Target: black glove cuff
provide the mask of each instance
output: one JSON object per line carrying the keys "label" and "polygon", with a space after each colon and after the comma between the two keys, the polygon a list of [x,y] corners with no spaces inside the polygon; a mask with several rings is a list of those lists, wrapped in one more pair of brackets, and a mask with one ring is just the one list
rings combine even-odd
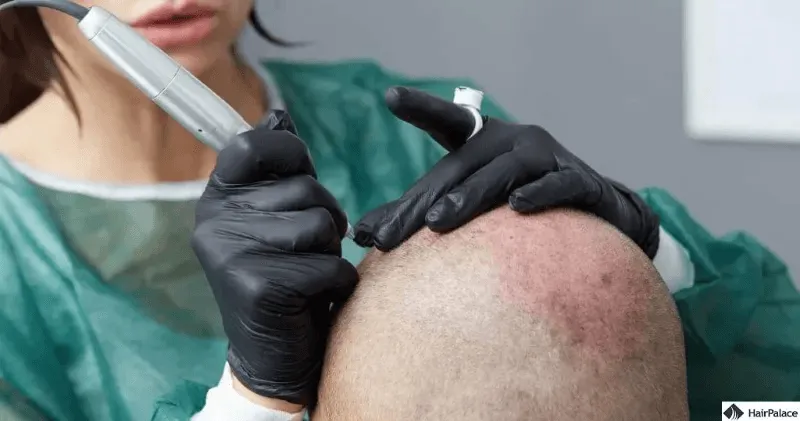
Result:
{"label": "black glove cuff", "polygon": [[299,372],[299,377],[306,377],[301,381],[293,383],[264,380],[242,359],[238,357],[235,351],[229,346],[227,359],[233,375],[249,390],[263,397],[278,399],[310,408],[314,406],[316,402],[321,368],[320,364],[308,371],[310,375],[304,376]]}

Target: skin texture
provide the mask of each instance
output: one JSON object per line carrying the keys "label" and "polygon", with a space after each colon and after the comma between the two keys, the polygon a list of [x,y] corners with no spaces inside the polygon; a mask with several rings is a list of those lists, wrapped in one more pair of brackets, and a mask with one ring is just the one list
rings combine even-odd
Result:
{"label": "skin texture", "polygon": [[359,289],[341,313],[331,337],[314,421],[471,420],[688,420],[682,333],[672,298],[645,255],[619,232],[596,218],[573,211],[560,210],[524,217],[502,207],[448,235],[437,235],[425,229],[392,253],[371,253],[359,268],[362,279]]}
{"label": "skin texture", "polygon": [[[654,286],[640,280],[657,276],[648,265],[641,264],[641,257],[631,247],[621,247],[598,254],[597,247],[615,240],[624,241],[624,237],[608,238],[615,234],[606,229],[597,229],[597,221],[590,218],[577,218],[565,212],[549,214],[539,225],[543,235],[560,241],[559,247],[553,247],[551,242],[528,242],[524,253],[507,252],[497,247],[491,247],[492,262],[499,284],[500,295],[503,300],[521,308],[535,317],[547,320],[556,329],[561,332],[568,344],[587,357],[605,360],[612,358],[620,360],[641,353],[646,341],[641,332],[646,329],[646,319],[650,301],[655,293]],[[500,244],[518,241],[526,241],[513,224],[500,223],[488,229],[477,227],[474,234],[475,238],[485,238],[488,244]],[[532,264],[531,256],[546,256]],[[554,279],[568,280],[559,282],[549,282]],[[580,235],[571,235],[576,229]]]}
{"label": "skin texture", "polygon": [[[214,165],[216,153],[200,143],[137,90],[102,57],[80,33],[73,18],[50,10],[40,10],[43,22],[56,47],[72,70],[61,63],[60,67],[68,86],[72,89],[82,120],[81,126],[57,85],[52,86],[36,101],[4,126],[0,132],[0,153],[40,170],[60,176],[64,179],[124,184],[151,184],[160,182],[195,180],[207,177]],[[205,83],[252,123],[258,122],[266,109],[264,87],[255,73],[237,60],[231,49],[245,24],[254,0],[196,0],[198,4],[216,9],[217,26],[212,35],[197,44],[166,50],[168,54]],[[97,5],[110,11],[123,21],[131,22],[170,0],[78,0],[85,6]],[[174,0],[173,4],[179,8],[191,0]]]}

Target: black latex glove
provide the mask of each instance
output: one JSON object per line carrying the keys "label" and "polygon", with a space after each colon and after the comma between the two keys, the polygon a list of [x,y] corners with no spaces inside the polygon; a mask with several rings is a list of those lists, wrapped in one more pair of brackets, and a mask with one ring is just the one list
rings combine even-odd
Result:
{"label": "black latex glove", "polygon": [[639,196],[621,184],[600,175],[564,147],[543,128],[535,125],[521,125],[484,117],[484,128],[466,143],[474,127],[474,121],[468,111],[450,102],[410,88],[397,87],[387,90],[386,99],[388,107],[397,117],[426,131],[440,144],[450,152],[400,198],[368,213],[355,226],[356,242],[365,247],[374,246],[384,252],[395,248],[425,225],[435,232],[446,232],[459,227],[494,207],[507,203],[519,213],[532,213],[558,207],[572,207],[594,214],[614,225],[639,245],[652,260],[657,251],[659,238],[659,218]]}
{"label": "black latex glove", "polygon": [[317,182],[315,170],[305,144],[291,132],[258,128],[239,136],[220,153],[208,185],[197,206],[196,223],[192,244],[214,293],[229,341],[228,361],[234,374],[247,388],[260,395],[305,405],[314,404],[331,318],[331,304],[337,306],[348,298],[357,284],[358,276],[355,268],[341,257],[341,242],[347,227],[346,216],[330,193]]}

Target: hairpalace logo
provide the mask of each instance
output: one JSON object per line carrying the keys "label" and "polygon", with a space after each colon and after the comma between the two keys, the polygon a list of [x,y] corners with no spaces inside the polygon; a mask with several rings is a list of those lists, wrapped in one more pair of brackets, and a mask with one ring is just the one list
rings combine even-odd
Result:
{"label": "hairpalace logo", "polygon": [[732,404],[728,409],[723,412],[723,415],[730,420],[739,420],[744,414],[744,413],[739,407],[734,404]]}
{"label": "hairpalace logo", "polygon": [[728,402],[723,402],[722,409],[722,421],[729,420],[777,420],[800,419],[800,402],[738,402],[734,403]]}

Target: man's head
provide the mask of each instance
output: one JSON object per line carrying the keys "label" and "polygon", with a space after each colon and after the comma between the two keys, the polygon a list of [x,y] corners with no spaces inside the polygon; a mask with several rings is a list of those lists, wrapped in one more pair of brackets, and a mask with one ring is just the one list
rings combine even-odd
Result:
{"label": "man's head", "polygon": [[496,210],[450,234],[441,236],[425,230],[391,253],[373,253],[360,265],[361,285],[340,316],[332,334],[314,421],[471,420],[672,420],[687,419],[685,368],[681,327],[670,295],[647,258],[624,236],[600,220],[577,212],[559,210],[533,216],[520,216],[505,208]]}

